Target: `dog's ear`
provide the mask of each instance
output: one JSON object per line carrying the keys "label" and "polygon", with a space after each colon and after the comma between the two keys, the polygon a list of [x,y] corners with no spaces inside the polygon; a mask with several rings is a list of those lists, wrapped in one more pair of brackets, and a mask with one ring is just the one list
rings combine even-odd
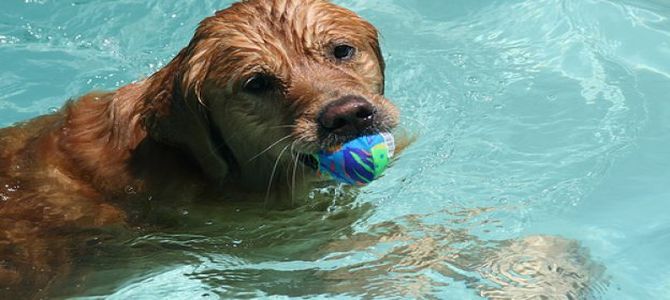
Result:
{"label": "dog's ear", "polygon": [[217,48],[213,40],[201,39],[196,35],[189,45],[185,48],[167,65],[148,79],[148,87],[144,97],[146,102],[145,125],[150,136],[157,141],[180,148],[197,161],[205,174],[212,179],[218,182],[222,181],[229,173],[229,165],[224,152],[227,148],[209,120],[207,104],[201,93],[213,58],[213,52]]}

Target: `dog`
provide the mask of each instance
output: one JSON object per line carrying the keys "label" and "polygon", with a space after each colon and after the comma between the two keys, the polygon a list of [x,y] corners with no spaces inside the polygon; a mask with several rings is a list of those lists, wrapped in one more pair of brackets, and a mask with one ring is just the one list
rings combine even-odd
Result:
{"label": "dog", "polygon": [[191,199],[222,201],[237,199],[281,202],[299,195],[320,179],[316,175],[314,162],[309,154],[347,141],[362,135],[393,130],[398,125],[399,111],[384,95],[384,63],[375,27],[352,12],[323,0],[247,0],[235,4],[202,21],[189,44],[170,62],[148,78],[110,92],[94,92],[68,102],[60,111],[0,130],[0,292],[1,298],[48,296],[49,285],[75,267],[72,258],[87,251],[89,231],[104,228],[125,228],[152,220],[146,209],[148,200],[159,206]]}

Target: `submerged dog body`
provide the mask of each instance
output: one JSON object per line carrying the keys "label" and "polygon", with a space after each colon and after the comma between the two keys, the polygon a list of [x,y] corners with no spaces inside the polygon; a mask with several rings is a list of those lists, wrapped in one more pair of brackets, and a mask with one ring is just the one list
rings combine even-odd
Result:
{"label": "submerged dog body", "polygon": [[167,203],[185,199],[264,198],[268,195],[277,200],[296,194],[316,178],[306,154],[370,133],[391,130],[397,123],[398,112],[384,97],[384,65],[375,28],[352,12],[321,0],[250,0],[235,4],[202,21],[190,43],[167,65],[149,78],[108,93],[93,93],[68,103],[60,112],[0,130],[0,289],[0,294],[19,295],[29,287],[44,288],[57,275],[68,271],[71,256],[86,249],[86,230],[120,226],[143,221],[142,203],[153,199]]}

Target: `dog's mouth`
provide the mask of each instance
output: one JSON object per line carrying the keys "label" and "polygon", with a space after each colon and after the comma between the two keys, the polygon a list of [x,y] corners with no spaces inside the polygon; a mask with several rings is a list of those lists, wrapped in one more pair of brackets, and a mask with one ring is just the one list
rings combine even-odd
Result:
{"label": "dog's mouth", "polygon": [[[298,154],[296,158],[299,161],[305,166],[317,172],[320,168],[319,153],[332,151],[333,149],[337,149],[350,142],[365,136],[372,136],[384,133],[392,132],[395,125],[382,115],[378,115],[370,126],[358,129],[356,132],[352,132],[336,134],[325,130],[321,127],[317,127],[316,131],[310,132],[309,136],[315,136],[316,140],[296,145],[295,149]],[[303,140],[298,133],[296,140]]]}
{"label": "dog's mouth", "polygon": [[362,131],[357,134],[342,136],[332,136],[326,139],[322,139],[311,147],[307,147],[312,150],[307,150],[299,151],[296,158],[297,160],[310,169],[317,171],[320,169],[319,153],[331,152],[342,147],[342,146],[362,137],[369,136],[373,136],[390,132],[390,130],[381,130],[375,127],[376,128],[370,128]]}

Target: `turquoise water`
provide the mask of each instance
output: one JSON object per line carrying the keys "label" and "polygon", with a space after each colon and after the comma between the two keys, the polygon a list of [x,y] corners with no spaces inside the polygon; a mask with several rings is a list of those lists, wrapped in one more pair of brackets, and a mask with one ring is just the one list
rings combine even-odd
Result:
{"label": "turquoise water", "polygon": [[[332,298],[404,298],[431,297],[453,299],[505,298],[516,293],[550,296],[575,295],[580,299],[670,299],[670,132],[670,2],[663,0],[632,1],[558,0],[464,1],[420,0],[336,0],[367,18],[381,30],[388,68],[386,93],[403,110],[403,126],[419,132],[419,138],[382,179],[361,190],[353,203],[348,192],[333,188],[313,192],[326,198],[289,211],[269,211],[250,203],[182,210],[185,226],[162,231],[142,232],[116,239],[93,256],[81,259],[81,270],[54,297],[130,299],[263,297]],[[231,1],[19,0],[0,3],[0,126],[52,111],[70,98],[95,89],[113,89],[154,72],[187,43],[198,21]]]}

